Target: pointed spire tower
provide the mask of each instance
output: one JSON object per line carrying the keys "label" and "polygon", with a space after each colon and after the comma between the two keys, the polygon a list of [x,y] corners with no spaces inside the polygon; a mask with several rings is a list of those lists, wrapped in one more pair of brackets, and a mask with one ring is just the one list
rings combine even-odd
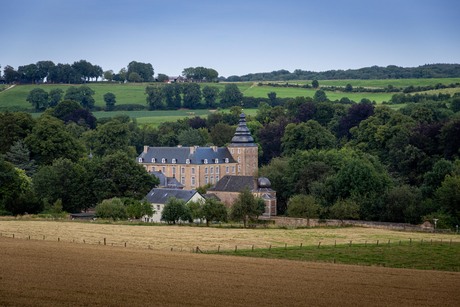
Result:
{"label": "pointed spire tower", "polygon": [[246,118],[244,113],[242,113],[239,120],[239,124],[232,139],[230,145],[229,143],[228,148],[233,158],[238,162],[237,171],[237,175],[246,176],[253,176],[257,174],[258,164],[258,146],[254,142],[254,140],[246,123]]}

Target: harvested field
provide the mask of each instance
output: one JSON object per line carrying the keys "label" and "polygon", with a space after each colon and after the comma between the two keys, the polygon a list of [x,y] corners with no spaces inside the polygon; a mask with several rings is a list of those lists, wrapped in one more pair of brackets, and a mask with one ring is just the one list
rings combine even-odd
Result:
{"label": "harvested field", "polygon": [[426,240],[460,242],[460,236],[443,234],[402,232],[378,229],[354,227],[346,228],[280,229],[236,229],[178,226],[137,226],[71,222],[8,220],[0,220],[0,232],[2,236],[11,237],[22,239],[41,240],[70,242],[92,244],[102,244],[105,237],[107,245],[122,246],[126,243],[129,248],[135,248],[161,250],[183,250],[188,251],[199,246],[201,250],[217,250],[218,246],[223,250],[234,249],[236,245],[240,249],[255,247],[262,248],[290,245],[317,245],[320,241],[322,246],[334,244],[348,244],[351,239],[355,243],[375,242],[379,239],[381,243],[391,240],[393,242],[400,240],[407,241],[411,239],[415,241]]}
{"label": "harvested field", "polygon": [[60,242],[22,240],[0,237],[0,306],[139,306],[143,305],[166,306],[188,305],[193,306],[344,306],[458,306],[460,273],[395,269],[314,263],[279,260],[154,251],[150,250]]}

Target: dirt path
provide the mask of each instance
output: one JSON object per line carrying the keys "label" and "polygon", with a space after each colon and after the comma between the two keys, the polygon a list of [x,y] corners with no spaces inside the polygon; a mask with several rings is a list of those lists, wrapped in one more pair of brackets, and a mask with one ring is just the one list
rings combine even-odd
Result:
{"label": "dirt path", "polygon": [[0,306],[184,306],[336,306],[458,306],[460,273],[336,265],[277,260],[154,251],[105,246],[76,244],[61,242],[22,240],[0,237]]}

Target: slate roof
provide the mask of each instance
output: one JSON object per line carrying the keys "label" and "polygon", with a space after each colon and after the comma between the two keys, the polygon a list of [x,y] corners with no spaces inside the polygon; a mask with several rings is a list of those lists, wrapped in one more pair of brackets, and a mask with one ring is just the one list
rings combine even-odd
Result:
{"label": "slate roof", "polygon": [[244,147],[250,147],[257,146],[254,142],[254,141],[253,137],[252,137],[249,129],[246,124],[245,114],[243,113],[242,113],[239,120],[239,124],[237,128],[229,146],[239,147],[243,146]]}
{"label": "slate roof", "polygon": [[167,189],[169,188],[153,188],[146,196],[148,202],[156,204],[166,204],[169,198],[174,197],[183,200],[187,202],[198,192],[195,190]]}
{"label": "slate roof", "polygon": [[160,187],[172,188],[181,189],[184,187],[176,178],[172,177],[167,177],[164,173],[154,171],[156,172],[151,172],[149,173],[157,177],[159,180],[160,181],[159,186]]}
{"label": "slate roof", "polygon": [[234,176],[226,175],[217,182],[213,188],[207,189],[210,191],[237,192],[241,192],[246,188],[252,191],[254,188],[254,176]]}
{"label": "slate roof", "polygon": [[171,164],[174,158],[176,160],[175,164],[186,164],[187,159],[189,159],[191,164],[205,164],[205,160],[206,158],[209,164],[215,164],[216,159],[218,159],[218,164],[225,164],[225,159],[228,159],[228,163],[234,163],[236,162],[226,147],[195,147],[192,149],[189,147],[148,147],[147,152],[142,152],[138,157],[138,159],[142,158],[144,163],[158,163],[161,164],[164,158],[166,164]]}

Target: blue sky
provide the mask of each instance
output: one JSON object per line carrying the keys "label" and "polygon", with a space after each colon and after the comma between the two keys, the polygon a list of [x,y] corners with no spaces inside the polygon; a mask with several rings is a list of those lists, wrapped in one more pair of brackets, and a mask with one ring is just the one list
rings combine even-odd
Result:
{"label": "blue sky", "polygon": [[297,69],[319,71],[334,69],[352,69],[376,65],[381,66],[394,65],[409,67],[435,63],[460,63],[460,0],[265,0],[261,1],[243,0],[220,1],[216,0],[108,0],[0,0],[1,19],[0,38],[0,65],[16,67],[48,59],[56,63],[71,63],[84,59],[103,68],[117,72],[133,60],[152,64],[156,74],[179,75],[184,68],[200,66],[216,69],[221,76],[240,75],[284,69],[291,71]]}

